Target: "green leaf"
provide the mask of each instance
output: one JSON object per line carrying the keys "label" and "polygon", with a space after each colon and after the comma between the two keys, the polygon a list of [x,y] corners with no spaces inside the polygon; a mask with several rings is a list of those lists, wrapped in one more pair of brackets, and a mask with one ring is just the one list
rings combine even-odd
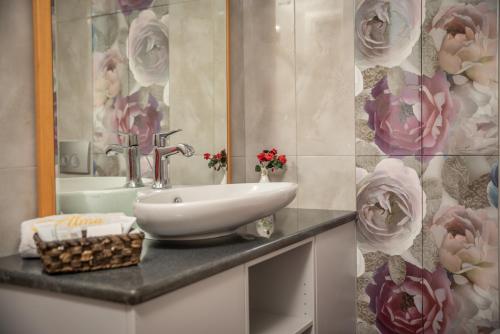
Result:
{"label": "green leaf", "polygon": [[259,165],[256,165],[255,167],[255,171],[260,173],[262,169],[263,168]]}

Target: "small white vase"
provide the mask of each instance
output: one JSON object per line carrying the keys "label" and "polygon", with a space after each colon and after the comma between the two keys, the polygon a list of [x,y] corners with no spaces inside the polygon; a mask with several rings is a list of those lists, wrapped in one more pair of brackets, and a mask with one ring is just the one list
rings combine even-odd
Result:
{"label": "small white vase", "polygon": [[259,183],[269,183],[271,182],[268,175],[268,169],[264,167],[261,167],[261,174],[260,178]]}
{"label": "small white vase", "polygon": [[220,183],[221,184],[227,184],[227,169],[223,168],[225,169],[223,169],[224,173],[223,177]]}
{"label": "small white vase", "polygon": [[[269,238],[270,238],[272,234],[274,231],[274,215],[272,215],[259,219],[256,223],[256,230],[258,235],[262,237]],[[261,167],[261,174],[260,178],[259,183],[269,183],[272,181],[270,181],[267,168]]]}

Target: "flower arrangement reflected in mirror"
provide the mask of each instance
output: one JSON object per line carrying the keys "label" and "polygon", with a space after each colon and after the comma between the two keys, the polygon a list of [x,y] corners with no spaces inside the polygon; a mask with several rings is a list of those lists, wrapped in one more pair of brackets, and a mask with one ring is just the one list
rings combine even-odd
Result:
{"label": "flower arrangement reflected in mirror", "polygon": [[208,161],[208,167],[214,170],[214,171],[218,171],[223,170],[224,175],[221,184],[226,184],[227,182],[227,168],[228,160],[227,156],[226,149],[222,149],[221,151],[214,154],[206,153],[203,154],[204,159]]}

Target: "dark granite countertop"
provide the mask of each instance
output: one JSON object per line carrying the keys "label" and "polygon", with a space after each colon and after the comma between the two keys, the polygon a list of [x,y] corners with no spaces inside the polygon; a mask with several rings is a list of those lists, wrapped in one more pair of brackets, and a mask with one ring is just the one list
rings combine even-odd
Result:
{"label": "dark granite countertop", "polygon": [[[37,259],[24,260],[18,255],[0,258],[0,283],[15,285],[76,295],[103,300],[133,305],[138,304],[198,281],[318,234],[353,220],[356,212],[301,209],[284,209],[276,213],[275,230],[269,239],[246,233],[218,245],[189,247],[174,246],[161,242],[145,240],[141,263],[137,266],[92,272],[60,275],[49,275],[42,272],[41,262]],[[253,230],[250,226],[247,230]]]}

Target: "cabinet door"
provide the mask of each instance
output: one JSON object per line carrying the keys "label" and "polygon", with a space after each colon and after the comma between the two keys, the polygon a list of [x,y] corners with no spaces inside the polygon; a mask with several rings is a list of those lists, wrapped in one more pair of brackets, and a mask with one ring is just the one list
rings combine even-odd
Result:
{"label": "cabinet door", "polygon": [[136,334],[160,334],[171,333],[194,334],[221,334],[225,333],[238,334],[245,334],[245,272],[243,266],[239,266],[147,302],[134,307],[132,318],[135,323]]}
{"label": "cabinet door", "polygon": [[316,267],[316,312],[315,331],[319,334],[344,333],[355,333],[355,303],[354,303],[356,276],[356,253],[355,226],[354,222],[351,222],[321,234],[316,237],[315,245]]}

